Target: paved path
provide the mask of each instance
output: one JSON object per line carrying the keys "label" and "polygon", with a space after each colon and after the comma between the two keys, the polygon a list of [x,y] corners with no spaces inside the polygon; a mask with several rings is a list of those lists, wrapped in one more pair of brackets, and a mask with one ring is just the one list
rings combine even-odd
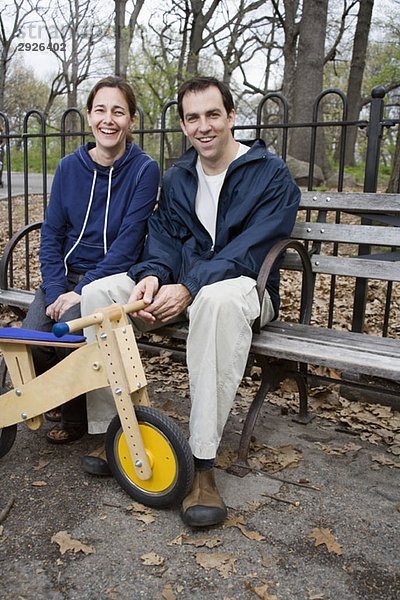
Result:
{"label": "paved path", "polygon": [[[367,444],[357,437],[336,431],[334,423],[317,418],[307,426],[299,425],[266,402],[256,425],[254,446],[264,458],[272,457],[281,447],[295,448],[301,461],[275,475],[287,481],[282,482],[265,475],[249,474],[242,480],[221,469],[217,471],[218,482],[229,509],[229,518],[224,525],[197,531],[191,530],[181,522],[178,507],[163,510],[147,509],[134,504],[112,478],[97,478],[84,474],[80,467],[80,457],[100,443],[90,435],[69,446],[51,447],[46,443],[43,430],[33,432],[21,427],[11,452],[0,460],[0,511],[14,498],[11,510],[0,526],[0,599],[7,600],[19,598],[42,600],[258,600],[398,600],[400,596],[399,515],[399,470],[374,461],[374,455],[386,455],[384,446]],[[149,386],[154,405],[166,407],[181,418],[189,415],[189,404],[162,378]],[[236,449],[244,415],[239,404],[230,417],[223,438],[222,453]],[[55,534],[73,538],[64,554],[54,539]],[[178,421],[183,430],[187,430],[187,423]]]}
{"label": "paved path", "polygon": [[[10,188],[11,196],[23,195],[25,191],[24,178],[24,174],[20,172],[11,172],[11,186]],[[43,194],[43,174],[39,173],[30,173],[28,177],[28,193],[33,194]],[[7,174],[3,172],[3,188],[0,188],[0,200],[8,197],[9,192],[7,184]],[[47,191],[49,194],[53,176],[48,174],[47,179]]]}

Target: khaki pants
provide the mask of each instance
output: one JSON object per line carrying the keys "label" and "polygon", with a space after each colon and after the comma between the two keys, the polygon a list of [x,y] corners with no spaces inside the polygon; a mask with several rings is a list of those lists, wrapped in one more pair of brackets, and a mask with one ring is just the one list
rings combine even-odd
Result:
{"label": "khaki pants", "polygon": [[[189,442],[194,456],[205,459],[214,458],[239,385],[244,373],[252,338],[251,326],[260,313],[260,308],[254,280],[243,276],[215,283],[203,287],[187,310],[185,316],[189,321],[189,333],[187,341],[187,364],[189,373],[191,404],[190,427],[190,437]],[[82,315],[90,314],[98,308],[113,303],[126,303],[134,287],[134,282],[124,273],[98,280],[84,287],[82,291],[81,308]],[[114,402],[109,389],[88,393],[88,411],[89,433],[104,433],[110,421],[116,413]],[[261,319],[262,326],[274,317],[272,302],[267,291],[264,296]],[[93,327],[84,332],[89,342],[93,341],[94,337]]]}

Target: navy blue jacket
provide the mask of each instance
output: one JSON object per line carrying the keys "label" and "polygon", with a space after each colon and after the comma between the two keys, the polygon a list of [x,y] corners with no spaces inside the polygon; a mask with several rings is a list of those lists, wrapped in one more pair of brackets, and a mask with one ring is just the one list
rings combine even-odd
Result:
{"label": "navy blue jacket", "polygon": [[73,290],[79,294],[83,286],[102,277],[125,271],[138,259],[142,250],[147,228],[147,221],[154,208],[160,181],[158,164],[134,144],[127,144],[125,154],[110,167],[105,167],[93,161],[88,151],[95,144],[89,143],[62,159],[57,167],[52,186],[50,200],[41,232],[40,256],[42,279],[42,288],[45,293],[47,305],[55,301],[59,295],[67,291],[67,271],[72,271],[85,275]]}
{"label": "navy blue jacket", "polygon": [[[158,208],[149,220],[149,231],[141,261],[131,268],[127,274],[136,282],[149,275],[157,276],[161,284],[180,283],[186,286],[194,298],[203,286],[243,275],[256,279],[266,253],[277,240],[289,237],[293,227],[300,198],[300,192],[293,180],[284,161],[267,151],[263,141],[256,141],[249,151],[232,162],[229,167],[220,193],[217,216],[215,246],[207,231],[196,216],[195,201],[198,184],[196,168],[197,154],[193,148],[187,151],[164,176],[160,202]],[[277,315],[279,304],[279,270],[275,269],[268,281],[267,286]]]}

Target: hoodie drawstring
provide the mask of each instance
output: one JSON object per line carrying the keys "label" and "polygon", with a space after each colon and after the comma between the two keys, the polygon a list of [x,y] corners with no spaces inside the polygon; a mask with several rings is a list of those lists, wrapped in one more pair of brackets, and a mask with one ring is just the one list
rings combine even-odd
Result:
{"label": "hoodie drawstring", "polygon": [[67,276],[68,272],[67,260],[71,254],[79,244],[83,236],[87,223],[89,215],[93,201],[95,185],[97,177],[97,171],[95,170],[94,172],[92,184],[89,201],[85,217],[81,231],[76,241],[71,248],[67,253],[64,258],[65,276]]}
{"label": "hoodie drawstring", "polygon": [[109,207],[111,196],[111,185],[112,179],[113,167],[111,167],[109,173],[108,188],[106,206],[104,224],[103,232],[103,236],[104,254],[106,254],[108,249],[107,246],[107,227],[108,221]]}

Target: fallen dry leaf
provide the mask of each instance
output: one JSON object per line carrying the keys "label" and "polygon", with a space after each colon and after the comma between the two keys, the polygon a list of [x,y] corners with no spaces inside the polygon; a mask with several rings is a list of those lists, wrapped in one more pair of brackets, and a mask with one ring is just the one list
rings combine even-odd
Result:
{"label": "fallen dry leaf", "polygon": [[152,523],[156,521],[155,517],[153,515],[147,514],[140,514],[136,515],[133,515],[136,520],[142,522],[147,525]]}
{"label": "fallen dry leaf", "polygon": [[168,543],[168,545],[192,545],[196,547],[204,547],[213,548],[219,546],[223,543],[221,538],[211,538],[207,536],[201,536],[191,537],[181,534]]}
{"label": "fallen dry leaf", "polygon": [[264,444],[257,445],[253,444],[251,448],[252,455],[249,458],[249,464],[254,468],[266,471],[270,473],[275,473],[286,468],[295,468],[303,458],[302,452],[298,450],[291,445],[286,445],[275,448],[270,447]]}
{"label": "fallen dry leaf", "polygon": [[237,453],[234,449],[230,448],[223,448],[218,454],[216,460],[215,466],[221,469],[226,469],[230,467],[237,457]]}
{"label": "fallen dry leaf", "polygon": [[149,507],[137,502],[134,502],[125,508],[129,512],[130,512],[135,519],[146,524],[152,523],[156,520],[152,511]]}
{"label": "fallen dry leaf", "polygon": [[31,485],[35,487],[40,487],[47,486],[47,482],[43,481],[35,481],[34,483],[33,481]]}
{"label": "fallen dry leaf", "polygon": [[145,554],[140,557],[144,565],[151,566],[159,566],[163,564],[164,564],[165,560],[164,558],[160,556],[153,552],[152,552]]}
{"label": "fallen dry leaf", "polygon": [[383,454],[375,454],[371,456],[372,461],[373,461],[385,466],[392,467],[400,468],[400,462],[393,461],[392,459],[388,457]]}
{"label": "fallen dry leaf", "polygon": [[177,598],[176,597],[173,591],[172,585],[169,583],[165,585],[162,591],[162,598],[165,600],[174,600]]}
{"label": "fallen dry leaf", "polygon": [[309,535],[310,538],[315,540],[315,546],[317,546],[325,544],[327,548],[328,552],[334,553],[338,555],[342,555],[342,547],[338,544],[333,535],[330,529],[324,528],[313,528]]}
{"label": "fallen dry leaf", "polygon": [[120,593],[119,586],[115,586],[115,587],[107,589],[106,591],[106,595],[109,600],[118,600],[118,597],[119,599],[121,595]]}
{"label": "fallen dry leaf", "polygon": [[316,441],[316,445],[320,447],[325,453],[333,455],[341,455],[346,454],[350,452],[355,452],[359,451],[362,447],[361,445],[350,442],[341,447],[338,447],[326,445]]}
{"label": "fallen dry leaf", "polygon": [[230,555],[222,553],[216,553],[211,554],[205,553],[196,553],[196,561],[200,566],[206,570],[216,569],[222,578],[226,579],[227,578],[234,573],[236,573],[235,563],[237,559]]}
{"label": "fallen dry leaf", "polygon": [[51,542],[58,544],[60,548],[60,552],[63,556],[67,551],[72,551],[75,553],[82,552],[86,555],[91,554],[96,552],[95,548],[91,545],[85,544],[78,540],[73,539],[67,531],[61,531],[52,536]]}
{"label": "fallen dry leaf", "polygon": [[265,584],[265,585],[257,587],[254,588],[255,593],[263,600],[278,600],[277,596],[275,594],[271,594],[269,591],[269,584]]}
{"label": "fallen dry leaf", "polygon": [[32,467],[34,471],[40,470],[46,467],[50,462],[51,461],[40,459],[38,465]]}
{"label": "fallen dry leaf", "polygon": [[262,600],[278,600],[277,596],[269,591],[272,584],[274,586],[273,582],[266,582],[259,586],[256,586],[249,582],[246,583],[246,587],[258,596]]}
{"label": "fallen dry leaf", "polygon": [[230,517],[226,519],[223,526],[224,528],[235,527],[239,529],[243,535],[249,539],[256,541],[262,541],[266,539],[263,535],[253,530],[251,530],[245,527],[246,522],[244,518],[240,516],[235,517]]}
{"label": "fallen dry leaf", "polygon": [[126,507],[127,512],[146,513],[150,512],[150,508],[138,502],[133,502]]}

